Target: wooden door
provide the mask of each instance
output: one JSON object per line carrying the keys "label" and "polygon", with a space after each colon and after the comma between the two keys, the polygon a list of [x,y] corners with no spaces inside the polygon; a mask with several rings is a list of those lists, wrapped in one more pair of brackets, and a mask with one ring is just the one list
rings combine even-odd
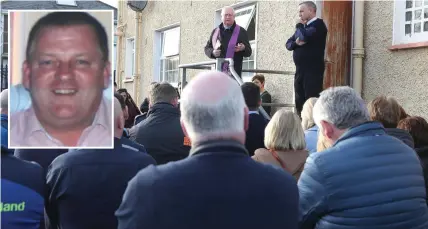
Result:
{"label": "wooden door", "polygon": [[326,23],[328,30],[326,48],[325,57],[326,67],[324,75],[324,88],[335,86],[349,85],[350,81],[350,70],[352,42],[352,29],[353,7],[353,1],[323,1],[319,3],[322,5],[321,10],[321,17]]}

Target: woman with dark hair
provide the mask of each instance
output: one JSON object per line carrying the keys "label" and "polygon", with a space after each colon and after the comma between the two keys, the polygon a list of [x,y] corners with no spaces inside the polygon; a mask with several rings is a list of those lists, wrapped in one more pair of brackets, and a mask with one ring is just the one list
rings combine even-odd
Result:
{"label": "woman with dark hair", "polygon": [[125,100],[126,105],[128,109],[128,118],[125,122],[125,128],[130,128],[133,126],[135,117],[138,115],[142,114],[141,113],[138,107],[134,101],[131,96],[127,91],[126,89],[122,88],[117,91]]}

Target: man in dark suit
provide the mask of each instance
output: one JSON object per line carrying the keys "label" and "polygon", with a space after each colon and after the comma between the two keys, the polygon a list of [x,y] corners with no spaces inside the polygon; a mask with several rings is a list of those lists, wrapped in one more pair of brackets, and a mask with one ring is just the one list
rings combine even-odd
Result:
{"label": "man in dark suit", "polygon": [[241,89],[247,106],[249,110],[249,126],[246,132],[246,137],[245,146],[250,156],[253,156],[255,151],[260,148],[265,148],[264,141],[264,132],[267,124],[267,120],[263,116],[259,114],[258,110],[261,104],[260,89],[255,83],[247,82],[241,85]]}
{"label": "man in dark suit", "polygon": [[[208,57],[212,59],[221,58],[233,58],[234,62],[234,69],[241,78],[242,68],[243,57],[250,57],[252,53],[251,45],[250,45],[247,33],[245,29],[236,24],[235,19],[235,13],[233,7],[224,7],[221,13],[222,17],[222,23],[218,27],[213,30],[209,39],[205,47],[205,53]],[[227,73],[229,72],[227,62],[222,67],[223,72]]]}
{"label": "man in dark suit", "polygon": [[245,139],[245,130],[248,126],[248,111],[240,88],[236,82],[224,73],[211,71],[202,73],[192,79],[184,89],[181,100],[181,110],[182,114],[181,123],[183,130],[190,139],[192,146],[191,154],[187,159],[158,166],[149,166],[138,173],[129,183],[121,205],[116,212],[119,223],[118,229],[139,228],[164,229],[176,228],[181,229],[208,229],[265,228],[279,228],[296,229],[299,216],[298,209],[298,192],[295,179],[289,174],[284,172],[279,168],[256,162],[249,157],[244,145]]}
{"label": "man in dark suit", "polygon": [[[252,82],[256,84],[260,89],[260,93],[262,103],[272,103],[272,99],[271,95],[265,88],[265,79],[264,75],[260,74],[257,74],[252,77]],[[269,116],[270,114],[271,116],[271,106],[263,106],[263,108]]]}
{"label": "man in dark suit", "polygon": [[323,77],[325,68],[324,57],[327,33],[327,28],[323,20],[316,17],[316,11],[317,9],[315,3],[311,1],[301,2],[299,6],[299,15],[300,19],[296,25],[296,32],[287,40],[286,47],[289,51],[293,51],[293,59],[296,66],[296,72],[294,81],[295,99],[295,105],[298,114],[300,117],[304,102],[311,97],[319,97],[319,93],[323,90]]}

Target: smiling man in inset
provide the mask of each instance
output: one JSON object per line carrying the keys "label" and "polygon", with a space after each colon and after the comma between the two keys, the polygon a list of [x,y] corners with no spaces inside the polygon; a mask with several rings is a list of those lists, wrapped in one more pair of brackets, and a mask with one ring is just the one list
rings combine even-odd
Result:
{"label": "smiling man in inset", "polygon": [[26,59],[23,65],[23,85],[30,92],[32,105],[29,109],[15,113],[11,117],[10,136],[11,148],[24,147],[112,147],[113,139],[111,116],[111,101],[103,99],[103,90],[109,86],[111,73],[110,68],[108,44],[108,40],[106,32],[102,25],[93,17],[87,13],[81,12],[55,12],[47,15],[37,21],[30,32],[26,50]]}

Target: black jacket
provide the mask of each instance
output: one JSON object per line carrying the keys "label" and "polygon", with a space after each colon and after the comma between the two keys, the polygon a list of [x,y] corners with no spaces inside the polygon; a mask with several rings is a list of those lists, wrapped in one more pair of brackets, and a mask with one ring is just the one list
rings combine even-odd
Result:
{"label": "black jacket", "polygon": [[264,142],[265,130],[267,123],[267,122],[264,117],[260,114],[255,114],[255,113],[249,115],[249,127],[247,131],[246,132],[246,141],[245,146],[250,156],[253,156],[255,151],[256,150],[260,148],[265,148]]}
{"label": "black jacket", "polygon": [[142,144],[150,155],[155,159],[158,164],[162,164],[183,159],[189,155],[190,148],[186,140],[180,124],[180,113],[177,107],[167,103],[157,103],[152,106],[149,111],[146,119],[130,130],[130,139]]}
{"label": "black jacket", "polygon": [[[262,104],[263,103],[272,103],[272,98],[269,92],[265,90],[261,95]],[[268,113],[266,114],[271,115],[271,106],[263,106],[263,109]]]}
{"label": "black jacket", "polygon": [[17,158],[13,156],[11,150],[1,146],[1,200],[2,204],[1,215],[2,217],[1,228],[26,229],[35,229],[44,228],[44,207],[45,185],[45,176],[41,167],[36,163],[28,162]]}
{"label": "black jacket", "polygon": [[[242,62],[244,57],[250,57],[252,53],[252,49],[248,39],[247,31],[241,27],[239,35],[237,40],[237,44],[242,42],[245,46],[245,50],[240,52],[235,53],[233,60],[234,60],[234,69],[240,77],[242,73]],[[225,58],[226,56],[227,48],[230,40],[232,36],[233,31],[236,25],[235,22],[228,32],[227,30],[226,32],[222,22],[219,26],[220,32],[221,53],[219,58]],[[216,59],[215,58],[212,53],[214,48],[212,47],[216,44],[212,44],[212,37],[216,29],[214,29],[211,34],[209,39],[205,47],[205,55],[212,59]]]}
{"label": "black jacket", "polygon": [[42,167],[45,172],[46,173],[51,162],[57,157],[69,151],[67,150],[69,149],[15,149],[14,154],[17,158],[28,161],[33,161],[37,163]]}
{"label": "black jacket", "polygon": [[[309,66],[319,68],[324,66],[324,55],[326,44],[327,32],[327,28],[323,20],[318,18],[307,26],[300,23],[297,24],[295,33],[289,38],[286,44],[286,48],[291,51],[293,51],[293,59],[295,64],[297,68],[302,67]],[[299,47],[295,42],[298,37],[302,41],[307,43]]]}
{"label": "black jacket", "polygon": [[140,151],[141,148],[129,143],[130,140],[123,138],[122,139],[114,138],[114,149],[82,149],[70,151],[57,157],[51,164],[47,175],[48,197],[46,211],[49,217],[49,222],[52,228],[75,229],[73,228],[92,229],[113,229],[117,228],[117,220],[114,215],[114,213],[121,203],[123,194],[129,181],[142,169],[156,162],[145,152]]}
{"label": "black jacket", "polygon": [[409,146],[409,147],[414,148],[414,142],[413,138],[408,131],[396,128],[386,128],[385,130],[388,135],[395,137],[399,139],[404,143]]}
{"label": "black jacket", "polygon": [[249,157],[243,145],[237,142],[224,140],[206,142],[192,149],[192,155],[183,160],[159,166],[150,166],[142,170],[130,181],[123,198],[122,204],[116,212],[119,223],[118,229],[134,229],[139,228],[162,229],[272,229],[282,228],[297,229],[297,224],[299,212],[298,202],[299,198],[296,180],[282,169],[256,162]]}

